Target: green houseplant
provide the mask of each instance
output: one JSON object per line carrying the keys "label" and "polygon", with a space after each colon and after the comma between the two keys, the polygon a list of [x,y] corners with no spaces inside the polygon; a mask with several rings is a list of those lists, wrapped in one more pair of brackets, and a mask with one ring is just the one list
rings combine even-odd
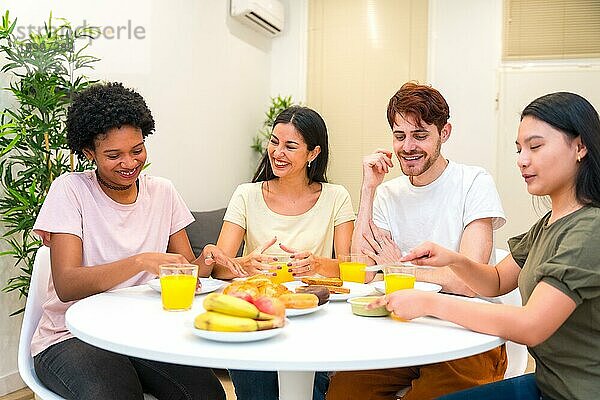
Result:
{"label": "green houseplant", "polygon": [[252,149],[260,155],[262,155],[266,149],[271,133],[274,121],[278,114],[285,109],[295,104],[294,103],[291,96],[284,97],[278,96],[276,97],[272,97],[270,106],[267,112],[265,112],[265,119],[262,127],[253,139]]}
{"label": "green houseplant", "polygon": [[[19,38],[15,31],[16,20],[11,22],[7,11],[3,16],[0,28],[0,55],[6,60],[1,70],[8,78],[8,86],[3,88],[10,92],[16,103],[0,112],[0,208],[1,220],[6,230],[2,238],[9,246],[9,250],[2,252],[0,256],[9,256],[13,258],[17,274],[10,278],[3,290],[7,292],[18,291],[21,297],[27,296],[36,250],[41,244],[40,240],[32,234],[33,225],[53,179],[65,172],[90,168],[89,163],[75,161],[66,144],[65,122],[67,109],[73,94],[93,83],[81,74],[81,70],[92,67],[98,59],[83,53],[98,30],[92,27],[74,28],[65,19],[59,19],[57,26],[53,26],[52,13],[41,32],[30,32],[26,38]],[[23,308],[12,313],[21,313]]]}

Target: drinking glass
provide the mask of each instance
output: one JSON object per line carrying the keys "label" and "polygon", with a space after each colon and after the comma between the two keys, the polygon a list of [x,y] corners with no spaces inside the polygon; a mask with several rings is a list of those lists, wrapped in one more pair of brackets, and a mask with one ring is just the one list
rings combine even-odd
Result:
{"label": "drinking glass", "polygon": [[291,272],[289,272],[288,262],[290,261],[290,253],[267,253],[266,255],[277,259],[277,261],[272,261],[268,264],[282,268],[270,271],[276,275],[271,277],[272,282],[280,284],[286,282],[290,282],[295,280]]}
{"label": "drinking glass", "polygon": [[161,296],[163,308],[168,311],[184,311],[190,309],[194,298],[197,282],[198,270],[198,266],[193,264],[164,264],[159,266],[160,274]]}
{"label": "drinking glass", "polygon": [[368,261],[368,257],[363,254],[352,254],[348,255],[339,257],[339,261],[340,277],[342,281],[364,283],[366,278],[366,268]]}
{"label": "drinking glass", "polygon": [[386,295],[398,290],[409,289],[414,288],[416,277],[415,278],[416,266],[409,264],[402,264],[398,265],[392,265],[384,266],[384,275],[385,289]]}

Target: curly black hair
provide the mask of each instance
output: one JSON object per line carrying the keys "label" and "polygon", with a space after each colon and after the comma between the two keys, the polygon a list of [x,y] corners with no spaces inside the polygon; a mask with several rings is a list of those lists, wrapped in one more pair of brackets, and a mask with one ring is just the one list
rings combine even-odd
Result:
{"label": "curly black hair", "polygon": [[133,90],[124,87],[120,82],[94,84],[77,94],[68,110],[66,126],[67,132],[67,142],[70,149],[81,158],[84,158],[83,149],[95,149],[94,141],[100,135],[106,134],[109,130],[127,125],[140,129],[144,138],[153,133],[155,128],[155,123],[151,113],[142,96]]}

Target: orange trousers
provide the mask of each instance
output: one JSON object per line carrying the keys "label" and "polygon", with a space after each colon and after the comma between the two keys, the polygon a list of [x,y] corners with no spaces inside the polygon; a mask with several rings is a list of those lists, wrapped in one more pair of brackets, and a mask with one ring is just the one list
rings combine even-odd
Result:
{"label": "orange trousers", "polygon": [[327,394],[327,400],[391,400],[396,399],[396,393],[403,389],[408,390],[401,400],[423,400],[434,399],[443,395],[475,386],[503,379],[507,364],[507,360],[505,346],[503,345],[484,353],[456,360],[445,362],[414,367],[387,369],[337,372],[332,376]]}

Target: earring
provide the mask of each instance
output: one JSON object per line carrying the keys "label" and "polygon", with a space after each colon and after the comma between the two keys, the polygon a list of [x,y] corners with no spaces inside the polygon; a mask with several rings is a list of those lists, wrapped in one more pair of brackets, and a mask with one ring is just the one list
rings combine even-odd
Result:
{"label": "earring", "polygon": [[312,167],[311,166],[311,160],[309,160],[308,163],[308,168]]}
{"label": "earring", "polygon": [[581,162],[581,157],[578,153],[577,158],[577,162]]}

